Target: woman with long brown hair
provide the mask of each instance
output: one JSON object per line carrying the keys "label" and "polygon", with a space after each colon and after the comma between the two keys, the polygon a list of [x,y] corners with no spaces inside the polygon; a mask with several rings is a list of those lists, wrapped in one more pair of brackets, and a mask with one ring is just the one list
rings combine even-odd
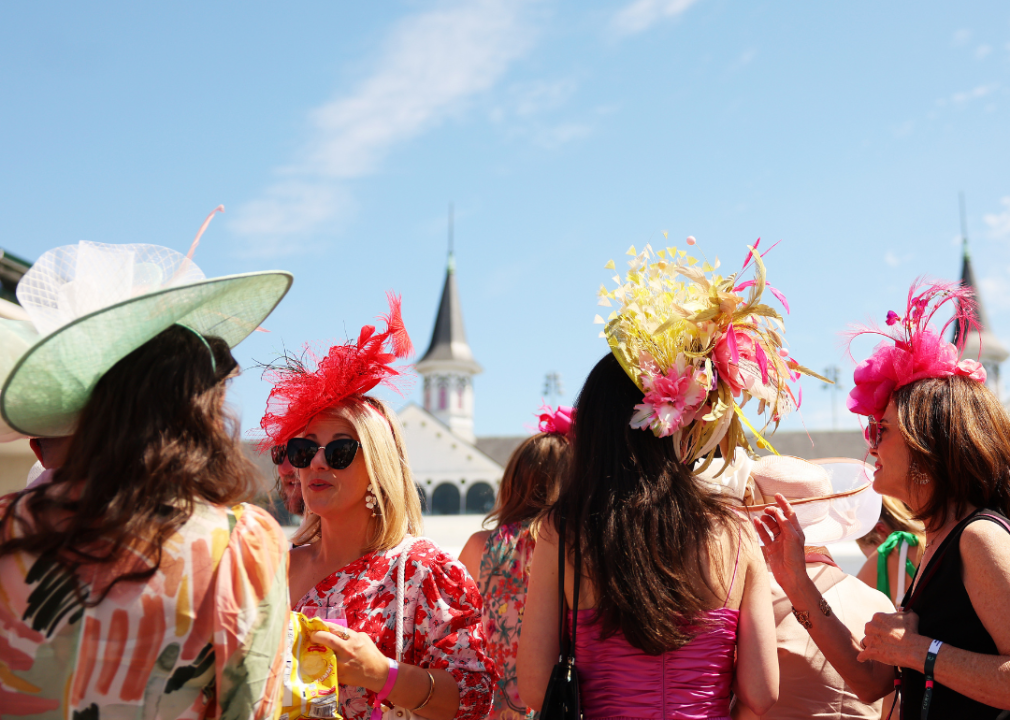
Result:
{"label": "woman with long brown hair", "polygon": [[711,465],[719,446],[725,458],[750,445],[743,432],[741,404],[756,396],[776,420],[794,404],[788,383],[800,367],[782,351],[778,313],[759,302],[765,285],[764,264],[754,248],[747,255],[757,271],[754,281],[710,275],[674,249],[661,252],[656,260],[649,248],[632,258],[626,284],[611,292],[601,291],[601,304],[620,304],[603,330],[612,350],[591,370],[576,401],[571,462],[557,501],[544,520],[534,555],[518,661],[520,695],[532,708],[540,710],[553,667],[559,658],[560,633],[573,636],[583,712],[586,718],[729,717],[732,697],[761,716],[778,696],[778,669],[768,575],[752,530],[716,491],[693,475]]}
{"label": "woman with long brown hair", "polygon": [[954,318],[962,341],[974,324],[970,292],[954,285],[938,284],[911,288],[905,318],[889,312],[889,324],[898,326],[855,371],[855,386],[849,397],[849,410],[869,417],[867,436],[875,460],[874,489],[906,503],[925,525],[925,550],[916,575],[894,614],[877,614],[861,638],[850,633],[828,612],[818,592],[797,569],[804,539],[790,504],[780,497],[777,508],[767,510],[759,527],[767,548],[771,568],[796,611],[810,613],[809,636],[856,693],[868,701],[890,693],[900,668],[901,718],[998,718],[1010,705],[1010,687],[1005,678],[1010,646],[1010,520],[1010,416],[984,384],[986,372],[979,362],[958,359],[959,350],[928,324],[939,307],[955,300]]}
{"label": "woman with long brown hair", "polygon": [[30,345],[5,380],[0,406],[8,426],[29,436],[71,436],[64,461],[47,482],[0,500],[0,638],[0,663],[5,669],[0,691],[4,715],[94,718],[128,716],[271,718],[279,698],[283,634],[287,618],[286,541],[277,523],[263,510],[241,503],[255,491],[256,470],[240,451],[237,424],[224,409],[226,384],[239,368],[229,349],[256,328],[286,292],[291,277],[278,272],[205,279],[190,259],[168,249],[146,245],[117,246],[83,243],[47,252],[24,277],[17,293],[43,335]]}
{"label": "woman with long brown hair", "polygon": [[540,416],[540,432],[526,439],[513,451],[499,485],[495,506],[485,520],[485,526],[493,523],[492,529],[475,533],[464,546],[459,558],[475,580],[484,602],[482,620],[487,642],[488,654],[495,663],[499,676],[490,716],[491,720],[517,720],[532,717],[533,712],[519,697],[517,689],[516,660],[528,585],[530,567],[538,533],[538,518],[555,500],[561,477],[566,470],[569,452],[568,432],[571,426],[571,408],[562,407],[552,410],[548,407]]}

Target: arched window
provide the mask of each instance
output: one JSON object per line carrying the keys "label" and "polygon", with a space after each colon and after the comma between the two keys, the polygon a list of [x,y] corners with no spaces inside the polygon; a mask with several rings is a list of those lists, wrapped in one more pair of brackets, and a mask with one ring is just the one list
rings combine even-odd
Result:
{"label": "arched window", "polygon": [[436,515],[456,515],[460,513],[460,493],[457,487],[450,483],[443,483],[436,488],[432,497],[431,514]]}
{"label": "arched window", "polygon": [[466,512],[469,514],[486,514],[494,507],[495,499],[495,491],[491,485],[482,481],[478,481],[469,487],[466,494]]}

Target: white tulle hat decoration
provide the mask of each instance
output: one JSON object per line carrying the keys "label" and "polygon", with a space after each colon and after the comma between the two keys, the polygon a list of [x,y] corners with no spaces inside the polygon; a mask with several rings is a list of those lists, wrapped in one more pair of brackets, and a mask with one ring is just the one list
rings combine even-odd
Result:
{"label": "white tulle hat decoration", "polygon": [[273,271],[208,278],[191,259],[200,237],[218,208],[206,218],[187,256],[169,248],[146,244],[118,245],[84,241],[46,251],[21,279],[15,294],[32,321],[0,320],[0,442],[27,436],[61,436],[73,433],[77,417],[100,378],[118,361],[171,326],[179,323],[204,336],[219,336],[233,348],[260,325],[286,293],[293,280],[287,272]]}

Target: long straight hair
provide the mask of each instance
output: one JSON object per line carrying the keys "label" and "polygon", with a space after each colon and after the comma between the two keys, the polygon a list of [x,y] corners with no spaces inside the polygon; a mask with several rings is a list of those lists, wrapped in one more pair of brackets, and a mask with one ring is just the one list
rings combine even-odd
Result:
{"label": "long straight hair", "polygon": [[87,569],[90,576],[101,578],[98,588],[93,585],[81,600],[96,606],[117,582],[147,580],[160,568],[163,544],[191,517],[197,500],[225,506],[250,498],[256,488],[257,470],[240,450],[238,423],[224,411],[226,380],[238,366],[225,340],[215,337],[200,338],[192,331],[175,324],[115,364],[98,382],[80,416],[68,449],[65,464],[55,472],[51,483],[24,491],[7,507],[0,522],[0,556],[22,551],[71,570]]}
{"label": "long straight hair", "polygon": [[[320,415],[346,419],[354,428],[358,435],[369,479],[378,489],[377,506],[378,516],[365,546],[366,551],[387,550],[399,544],[406,534],[420,535],[423,529],[420,500],[410,467],[401,427],[395,412],[384,402],[371,396],[353,396],[337,406],[324,411]],[[320,517],[306,508],[305,520],[292,539],[293,544],[300,545],[317,541],[321,536],[322,526]]]}
{"label": "long straight hair", "polygon": [[721,577],[721,556],[737,548],[722,549],[717,545],[726,530],[740,521],[677,460],[673,440],[629,427],[634,408],[644,397],[610,352],[591,371],[576,401],[571,463],[550,516],[556,528],[559,517],[566,517],[568,547],[580,543],[584,575],[595,589],[596,611],[604,637],[621,632],[631,645],[652,656],[684,645],[706,624],[702,612],[711,609],[711,601],[704,593],[703,568],[711,554],[715,577]]}

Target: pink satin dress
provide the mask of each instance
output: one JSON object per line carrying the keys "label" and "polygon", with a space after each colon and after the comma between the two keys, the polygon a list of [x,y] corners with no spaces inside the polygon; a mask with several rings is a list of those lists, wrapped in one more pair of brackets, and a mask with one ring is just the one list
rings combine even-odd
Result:
{"label": "pink satin dress", "polygon": [[[586,720],[730,720],[731,687],[735,670],[735,656],[739,610],[722,607],[706,612],[711,624],[684,646],[657,656],[649,655],[634,647],[620,633],[601,639],[594,609],[580,609],[578,630],[576,636],[576,666],[580,682],[581,706]],[[730,585],[730,590],[735,580],[739,557],[739,550]]]}

